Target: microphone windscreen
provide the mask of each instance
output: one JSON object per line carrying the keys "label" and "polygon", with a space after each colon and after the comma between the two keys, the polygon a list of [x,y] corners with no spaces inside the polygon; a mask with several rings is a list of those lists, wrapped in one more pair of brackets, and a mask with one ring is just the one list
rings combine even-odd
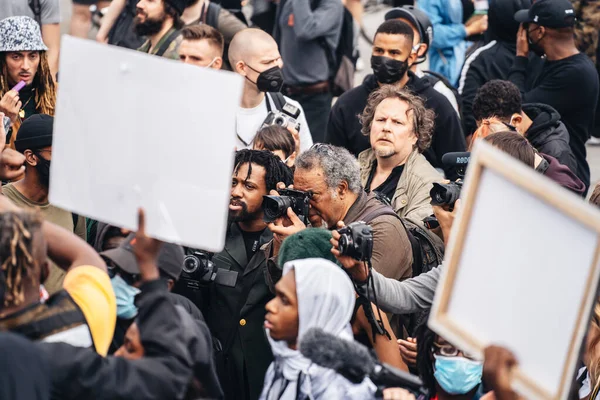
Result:
{"label": "microphone windscreen", "polygon": [[375,363],[368,349],[364,346],[358,343],[341,339],[318,328],[310,328],[303,337],[299,345],[301,354],[316,364],[320,366],[334,370],[353,383],[359,383],[374,370]]}

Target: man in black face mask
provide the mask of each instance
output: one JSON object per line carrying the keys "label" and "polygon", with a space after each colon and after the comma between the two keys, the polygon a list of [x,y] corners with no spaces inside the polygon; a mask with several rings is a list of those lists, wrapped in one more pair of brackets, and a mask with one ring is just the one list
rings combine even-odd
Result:
{"label": "man in black face mask", "polygon": [[[524,103],[543,103],[551,106],[557,110],[570,135],[569,143],[577,161],[576,175],[583,181],[587,189],[590,184],[590,172],[586,157],[585,144],[593,127],[599,88],[598,74],[592,61],[577,49],[574,38],[575,12],[569,0],[538,0],[527,10],[520,10],[515,15],[515,20],[521,24],[517,37],[516,56],[508,79],[515,84],[521,92]],[[541,72],[535,78],[531,87],[526,87],[528,60],[529,51],[546,56]]]}
{"label": "man in black face mask", "polygon": [[454,169],[442,167],[441,159],[444,153],[465,151],[466,145],[459,118],[449,101],[441,94],[435,90],[429,81],[416,76],[409,68],[416,61],[418,56],[413,50],[413,29],[407,24],[398,20],[389,20],[380,25],[374,38],[371,62],[374,75],[369,75],[361,85],[343,94],[338,100],[331,110],[326,138],[326,142],[347,148],[351,152],[357,155],[370,147],[369,138],[361,133],[361,124],[358,117],[366,106],[369,95],[382,84],[392,84],[398,88],[408,88],[423,99],[427,108],[435,111],[435,127],[431,147],[423,153],[433,167],[443,169],[449,179],[455,179],[457,176]]}
{"label": "man in black face mask", "polygon": [[282,60],[276,43],[272,37],[260,29],[245,29],[235,35],[230,45],[229,52],[229,60],[233,70],[245,78],[242,101],[236,116],[237,149],[252,148],[252,143],[256,134],[270,111],[277,111],[279,107],[275,100],[293,105],[301,111],[297,120],[300,124],[299,134],[302,151],[311,147],[313,143],[304,112],[300,104],[279,93],[283,85]]}
{"label": "man in black face mask", "polygon": [[[48,198],[50,179],[50,166],[52,154],[53,117],[45,114],[35,114],[24,121],[20,128],[18,137],[15,143],[16,150],[25,155],[25,177],[19,181],[10,183],[3,187],[3,194],[19,207],[26,208],[37,208],[46,220],[77,234],[86,241],[86,227],[85,218],[78,216],[50,204]],[[50,295],[62,289],[62,284],[66,272],[51,263],[49,277],[43,284]]]}

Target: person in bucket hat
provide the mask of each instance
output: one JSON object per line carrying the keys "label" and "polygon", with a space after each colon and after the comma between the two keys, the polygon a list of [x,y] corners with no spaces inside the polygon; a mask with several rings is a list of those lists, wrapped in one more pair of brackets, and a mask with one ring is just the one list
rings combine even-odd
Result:
{"label": "person in bucket hat", "polygon": [[0,111],[10,118],[12,123],[12,133],[10,133],[10,143],[13,148],[17,132],[22,122],[28,117],[35,114],[43,114],[54,115],[56,99],[56,86],[48,63],[47,48],[43,41],[39,25],[32,18],[24,16],[6,18],[0,21]]}

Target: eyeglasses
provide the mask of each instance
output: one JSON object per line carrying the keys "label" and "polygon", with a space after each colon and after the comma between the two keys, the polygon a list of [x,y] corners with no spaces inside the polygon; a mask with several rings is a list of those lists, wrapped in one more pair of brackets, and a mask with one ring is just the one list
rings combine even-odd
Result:
{"label": "eyeglasses", "polygon": [[433,343],[432,351],[435,353],[445,357],[457,357],[461,353],[465,357],[476,361],[477,357],[469,353],[460,350],[453,346],[449,344],[442,345],[435,343]]}

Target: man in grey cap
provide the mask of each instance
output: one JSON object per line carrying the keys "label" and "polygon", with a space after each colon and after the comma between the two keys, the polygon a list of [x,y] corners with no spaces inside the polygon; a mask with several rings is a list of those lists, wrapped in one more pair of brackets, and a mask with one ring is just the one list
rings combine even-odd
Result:
{"label": "man in grey cap", "polygon": [[[137,315],[138,311],[135,299],[136,295],[140,292],[141,278],[139,265],[135,257],[133,250],[136,238],[134,234],[130,234],[120,245],[119,247],[99,253],[107,263],[110,278],[116,298],[117,308],[117,320],[113,340],[109,349],[110,354],[116,351],[123,344],[127,330]],[[181,246],[169,243],[164,243],[158,255],[157,264],[159,269],[160,279],[170,291],[178,280],[183,269],[184,257],[184,251]],[[169,299],[175,304],[183,306],[187,312],[197,319],[203,320],[202,314],[195,305],[184,297],[170,292]]]}
{"label": "man in grey cap", "polygon": [[[22,208],[31,209],[38,209],[46,220],[75,233],[84,240],[86,240],[86,229],[85,218],[74,214],[50,204],[48,198],[50,179],[50,166],[52,154],[53,117],[43,114],[36,114],[24,121],[19,131],[19,136],[15,143],[16,150],[25,156],[25,174],[24,178],[14,183],[10,183],[3,187],[3,192],[13,203]],[[51,263],[49,278],[44,284],[50,296],[62,289],[62,285],[66,272]]]}
{"label": "man in grey cap", "polygon": [[181,40],[179,30],[184,26],[181,17],[188,3],[188,0],[140,0],[137,4],[137,14],[135,18],[134,25],[136,33],[140,36],[145,36],[149,39],[137,50],[147,53],[177,60],[179,59],[178,50]]}
{"label": "man in grey cap", "polygon": [[47,48],[42,39],[39,26],[33,19],[23,16],[6,18],[0,22],[0,111],[5,113],[12,121],[12,132],[10,144],[13,145],[18,130],[22,122],[31,115],[40,113],[54,115],[56,99],[56,86],[48,63]]}

